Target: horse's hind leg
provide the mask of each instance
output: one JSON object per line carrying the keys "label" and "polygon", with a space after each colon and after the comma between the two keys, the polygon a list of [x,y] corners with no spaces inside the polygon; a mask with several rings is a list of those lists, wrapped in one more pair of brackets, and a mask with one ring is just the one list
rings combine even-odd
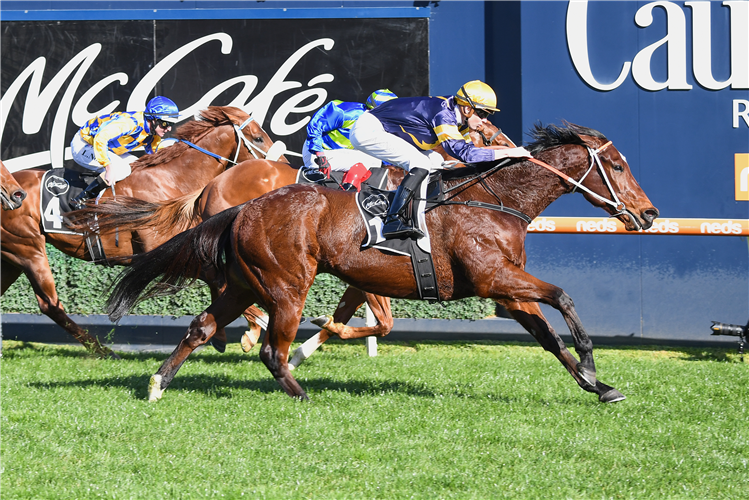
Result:
{"label": "horse's hind leg", "polygon": [[224,293],[220,296],[204,311],[193,319],[184,337],[167,360],[162,364],[157,373],[152,376],[149,382],[149,401],[156,401],[160,399],[164,391],[172,381],[177,372],[189,355],[198,347],[207,343],[217,332],[239,316],[245,308],[253,299],[250,293],[245,292],[238,295]]}
{"label": "horse's hind leg", "polygon": [[56,292],[54,280],[45,252],[40,255],[36,255],[30,260],[22,262],[22,266],[7,261],[3,258],[1,271],[2,277],[2,293],[7,290],[22,272],[26,275],[34,291],[40,311],[69,333],[88,350],[103,358],[121,359],[116,353],[107,347],[102,346],[100,342],[68,317]]}
{"label": "horse's hind leg", "polygon": [[626,397],[615,389],[597,380],[594,386],[587,382],[578,371],[578,361],[569,351],[563,341],[548,322],[537,303],[525,303],[510,301],[497,300],[511,315],[519,323],[535,338],[544,349],[555,355],[580,386],[584,390],[598,394],[600,402],[613,402],[622,400]]}

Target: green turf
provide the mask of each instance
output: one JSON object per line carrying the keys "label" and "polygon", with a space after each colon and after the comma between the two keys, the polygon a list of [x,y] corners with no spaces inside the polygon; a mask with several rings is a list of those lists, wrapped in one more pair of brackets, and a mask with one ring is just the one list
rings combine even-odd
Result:
{"label": "green turf", "polygon": [[749,362],[741,364],[733,349],[596,349],[598,378],[624,392],[628,400],[608,405],[598,403],[596,396],[582,391],[554,358],[535,345],[475,343],[379,343],[379,357],[367,358],[363,342],[328,344],[294,373],[313,401],[301,403],[284,395],[254,352],[247,356],[235,344],[222,355],[208,348],[190,357],[158,403],[146,402],[148,380],[167,356],[163,354],[124,354],[121,361],[97,360],[85,354],[82,348],[5,342],[0,367],[2,397],[0,494],[3,499],[38,499],[323,498],[439,499],[560,498],[606,499],[611,498],[749,498]]}

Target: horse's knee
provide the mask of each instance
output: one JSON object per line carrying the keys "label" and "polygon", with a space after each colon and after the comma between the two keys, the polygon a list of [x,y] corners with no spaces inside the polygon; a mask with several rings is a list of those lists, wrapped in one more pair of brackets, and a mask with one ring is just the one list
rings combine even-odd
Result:
{"label": "horse's knee", "polygon": [[215,322],[206,322],[207,316],[205,312],[192,321],[188,329],[184,342],[194,349],[195,348],[206,343],[217,331]]}

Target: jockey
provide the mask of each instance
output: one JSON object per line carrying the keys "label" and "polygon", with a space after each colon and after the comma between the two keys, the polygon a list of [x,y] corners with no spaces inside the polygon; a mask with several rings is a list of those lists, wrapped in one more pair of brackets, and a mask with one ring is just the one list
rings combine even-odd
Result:
{"label": "jockey", "polygon": [[[490,86],[478,80],[464,84],[452,97],[423,97],[395,99],[363,114],[357,121],[351,131],[350,140],[355,148],[379,159],[405,169],[408,173],[398,188],[383,225],[384,238],[423,236],[423,208],[425,204],[426,186],[425,180],[431,170],[441,168],[442,156],[431,150],[440,144],[448,154],[466,163],[488,162],[506,158],[520,158],[532,156],[525,148],[477,147],[470,141],[469,130],[476,130],[494,112],[498,111],[496,95]],[[417,192],[422,200],[418,209],[414,205],[413,216],[405,213],[405,208]]]}
{"label": "jockey", "polygon": [[348,171],[354,164],[361,163],[367,170],[381,165],[379,160],[359,151],[354,150],[349,139],[350,130],[354,123],[365,111],[370,110],[382,103],[397,97],[394,93],[387,89],[380,89],[372,93],[366,100],[366,104],[336,100],[330,102],[318,110],[307,125],[307,139],[303,148],[304,173],[307,178],[313,181],[323,180],[329,176],[329,171]]}
{"label": "jockey", "polygon": [[142,145],[147,153],[152,154],[157,151],[161,140],[178,119],[179,110],[176,104],[166,97],[158,96],[149,101],[144,112],[116,112],[90,119],[75,135],[71,142],[71,151],[73,158],[77,164],[93,173],[99,173],[95,181],[71,201],[72,207],[81,208],[86,200],[93,198],[103,189],[129,176],[131,172],[130,164],[139,158],[129,152]]}

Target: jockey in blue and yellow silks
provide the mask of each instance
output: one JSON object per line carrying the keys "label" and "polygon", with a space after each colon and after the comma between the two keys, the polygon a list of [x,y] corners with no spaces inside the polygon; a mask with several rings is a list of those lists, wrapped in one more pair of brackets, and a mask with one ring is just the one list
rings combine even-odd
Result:
{"label": "jockey in blue and yellow silks", "polygon": [[[302,150],[305,169],[305,174],[311,181],[325,178],[330,171],[347,171],[353,164],[362,163],[367,169],[380,166],[380,161],[353,148],[349,139],[351,127],[364,112],[382,103],[398,97],[388,89],[381,89],[372,93],[367,99],[366,104],[336,100],[330,102],[318,110],[307,125],[307,139]],[[317,170],[315,164],[320,167],[322,173]]]}
{"label": "jockey in blue and yellow silks", "polygon": [[[351,144],[357,149],[381,160],[405,169],[408,173],[400,185],[384,222],[382,234],[385,238],[423,236],[424,219],[423,210],[427,179],[429,171],[441,167],[443,157],[432,150],[438,145],[443,147],[448,154],[466,163],[486,162],[511,157],[529,157],[530,153],[522,147],[498,149],[476,147],[467,135],[468,130],[477,130],[491,113],[498,111],[496,95],[489,85],[477,80],[464,84],[452,97],[423,97],[394,99],[372,110],[366,112],[358,119],[350,133]],[[417,192],[421,194],[419,203],[414,203],[413,214],[404,214],[404,209]]]}
{"label": "jockey in blue and yellow silks", "polygon": [[80,207],[86,200],[95,196],[104,188],[127,177],[131,172],[130,164],[138,158],[129,152],[139,147],[143,146],[147,154],[152,154],[158,150],[159,143],[179,117],[179,110],[174,102],[162,96],[157,96],[150,100],[144,112],[117,112],[93,118],[84,124],[71,141],[71,153],[76,163],[91,172],[101,174],[84,191],[71,201],[74,207]]}

